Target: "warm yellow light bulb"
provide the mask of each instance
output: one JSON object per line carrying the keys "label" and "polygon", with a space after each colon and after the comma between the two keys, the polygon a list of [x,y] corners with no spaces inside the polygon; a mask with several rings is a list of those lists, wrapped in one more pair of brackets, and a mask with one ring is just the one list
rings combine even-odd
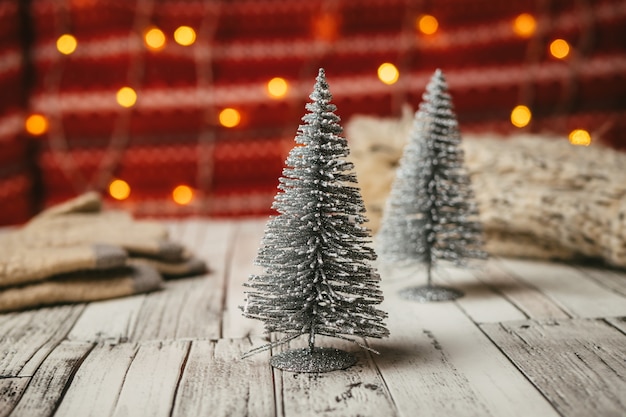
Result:
{"label": "warm yellow light bulb", "polygon": [[516,17],[513,23],[513,30],[515,34],[521,37],[526,38],[530,37],[535,33],[536,27],[536,22],[535,18],[531,15],[527,13],[522,13]]}
{"label": "warm yellow light bulb", "polygon": [[288,84],[286,80],[280,77],[275,77],[270,80],[267,84],[267,91],[271,98],[280,98],[284,97],[287,93],[288,89]]}
{"label": "warm yellow light bulb", "polygon": [[72,35],[68,34],[63,34],[57,39],[56,44],[57,50],[61,53],[65,55],[72,54],[76,50],[77,46],[77,42],[76,38]]}
{"label": "warm yellow light bulb", "polygon": [[196,33],[192,27],[186,26],[180,26],[175,30],[174,35],[174,40],[179,44],[183,46],[190,46],[195,42],[196,38]]}
{"label": "warm yellow light bulb", "polygon": [[382,82],[389,85],[393,84],[397,82],[399,78],[399,72],[395,65],[388,63],[384,63],[379,66],[377,71],[378,77]]}
{"label": "warm yellow light bulb", "polygon": [[583,146],[589,146],[591,143],[591,137],[588,131],[581,129],[576,129],[569,133],[569,141],[572,145]]}
{"label": "warm yellow light bulb", "polygon": [[193,190],[188,186],[184,185],[176,186],[172,192],[172,198],[177,204],[182,205],[186,205],[190,203],[193,199]]}
{"label": "warm yellow light bulb", "polygon": [[45,134],[48,130],[48,121],[46,117],[40,114],[32,114],[26,118],[25,123],[25,129],[29,134],[37,136]]}
{"label": "warm yellow light bulb", "polygon": [[241,116],[239,112],[235,109],[231,108],[224,108],[219,114],[219,121],[222,126],[230,128],[235,127],[239,124],[241,120]]}
{"label": "warm yellow light bulb", "polygon": [[555,58],[562,59],[568,56],[570,51],[570,46],[565,40],[561,39],[557,39],[552,41],[549,47],[551,53]]}
{"label": "warm yellow light bulb", "polygon": [[439,24],[437,20],[434,16],[425,14],[427,15],[420,15],[416,20],[416,26],[417,30],[426,35],[431,35],[437,32]]}
{"label": "warm yellow light bulb", "polygon": [[126,108],[131,107],[136,103],[137,99],[137,95],[134,89],[127,87],[121,87],[116,94],[116,98],[119,105]]}
{"label": "warm yellow light bulb", "polygon": [[162,49],[164,46],[166,41],[164,33],[158,28],[152,27],[145,32],[144,37],[145,44],[151,49],[156,50]]}
{"label": "warm yellow light bulb", "polygon": [[109,185],[109,193],[114,199],[119,200],[124,200],[128,198],[130,194],[131,190],[129,185],[125,180],[117,179],[112,181]]}
{"label": "warm yellow light bulb", "polygon": [[510,117],[511,123],[515,126],[519,128],[525,127],[529,124],[532,117],[532,113],[528,107],[523,105],[517,105],[512,111]]}

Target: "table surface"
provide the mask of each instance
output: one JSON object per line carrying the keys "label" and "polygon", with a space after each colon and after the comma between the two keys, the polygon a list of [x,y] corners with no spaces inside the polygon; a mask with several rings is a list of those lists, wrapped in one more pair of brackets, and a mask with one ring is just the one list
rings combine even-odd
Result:
{"label": "table surface", "polygon": [[[367,340],[367,344],[380,352],[378,356],[340,339],[324,338],[320,344],[348,350],[358,356],[357,364],[346,370],[320,374],[299,374],[275,370],[269,365],[270,351],[241,360],[241,354],[268,341],[260,321],[243,318],[238,307],[243,304],[243,283],[258,268],[252,265],[263,233],[264,220],[216,221],[196,219],[170,223],[172,238],[185,243],[210,264],[210,274],[168,282],[162,291],[106,301],[54,307],[0,315],[0,416],[376,416],[626,416],[626,273],[612,270],[555,263],[494,258],[477,270],[444,270],[435,280],[466,292],[457,301],[423,304],[402,300],[396,295],[400,289],[424,282],[424,273],[414,269],[380,269],[385,300],[380,308],[388,312],[389,338]],[[305,346],[302,340],[291,346]]]}

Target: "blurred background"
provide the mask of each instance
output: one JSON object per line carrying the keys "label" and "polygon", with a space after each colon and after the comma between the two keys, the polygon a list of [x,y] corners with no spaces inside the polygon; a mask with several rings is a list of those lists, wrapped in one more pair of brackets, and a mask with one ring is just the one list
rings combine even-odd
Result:
{"label": "blurred background", "polygon": [[551,132],[567,137],[573,146],[593,146],[602,143],[615,148],[626,148],[626,0],[307,0],[0,0],[0,224],[20,224],[44,208],[89,190],[100,190],[109,204],[132,211],[137,216],[243,216],[268,214],[285,157],[291,146],[319,67],[324,67],[344,127],[356,113],[398,118],[407,104],[416,110],[428,78],[439,67],[447,76],[462,132]]}

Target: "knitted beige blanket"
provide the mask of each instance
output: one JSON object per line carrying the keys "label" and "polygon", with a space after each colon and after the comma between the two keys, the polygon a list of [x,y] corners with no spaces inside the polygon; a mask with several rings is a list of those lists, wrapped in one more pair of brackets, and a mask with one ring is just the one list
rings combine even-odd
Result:
{"label": "knitted beige blanket", "polygon": [[[463,135],[463,144],[467,166],[471,176],[486,236],[486,250],[493,255],[554,259],[596,258],[614,266],[626,267],[626,154],[595,144],[588,147],[572,146],[566,138],[553,136],[523,135],[500,137],[493,135]],[[401,119],[385,119],[362,116],[353,117],[346,125],[346,132],[370,221],[369,226],[374,232],[378,229],[385,202],[412,122],[413,112],[407,111]]]}

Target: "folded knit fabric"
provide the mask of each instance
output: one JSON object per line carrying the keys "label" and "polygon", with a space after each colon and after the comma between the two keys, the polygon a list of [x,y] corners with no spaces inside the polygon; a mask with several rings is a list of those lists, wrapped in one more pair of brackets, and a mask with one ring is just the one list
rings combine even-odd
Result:
{"label": "folded knit fabric", "polygon": [[151,291],[160,288],[163,276],[182,276],[204,272],[207,268],[203,261],[196,259],[181,245],[168,239],[166,228],[160,223],[135,220],[123,211],[103,211],[100,196],[95,193],[88,193],[44,211],[19,230],[0,235],[0,311],[64,302],[83,302]]}
{"label": "folded knit fabric", "polygon": [[[602,146],[596,143],[588,147],[571,146],[567,138],[541,135],[518,135],[506,137],[496,137],[492,135],[464,135],[462,144],[486,235],[486,250],[495,255],[551,259],[596,258],[615,266],[626,268],[626,154]],[[384,119],[360,116],[354,118],[346,125],[346,134],[351,144],[352,154],[370,221],[369,228],[377,230],[385,203],[412,122],[412,112],[407,111],[401,119]]]}

